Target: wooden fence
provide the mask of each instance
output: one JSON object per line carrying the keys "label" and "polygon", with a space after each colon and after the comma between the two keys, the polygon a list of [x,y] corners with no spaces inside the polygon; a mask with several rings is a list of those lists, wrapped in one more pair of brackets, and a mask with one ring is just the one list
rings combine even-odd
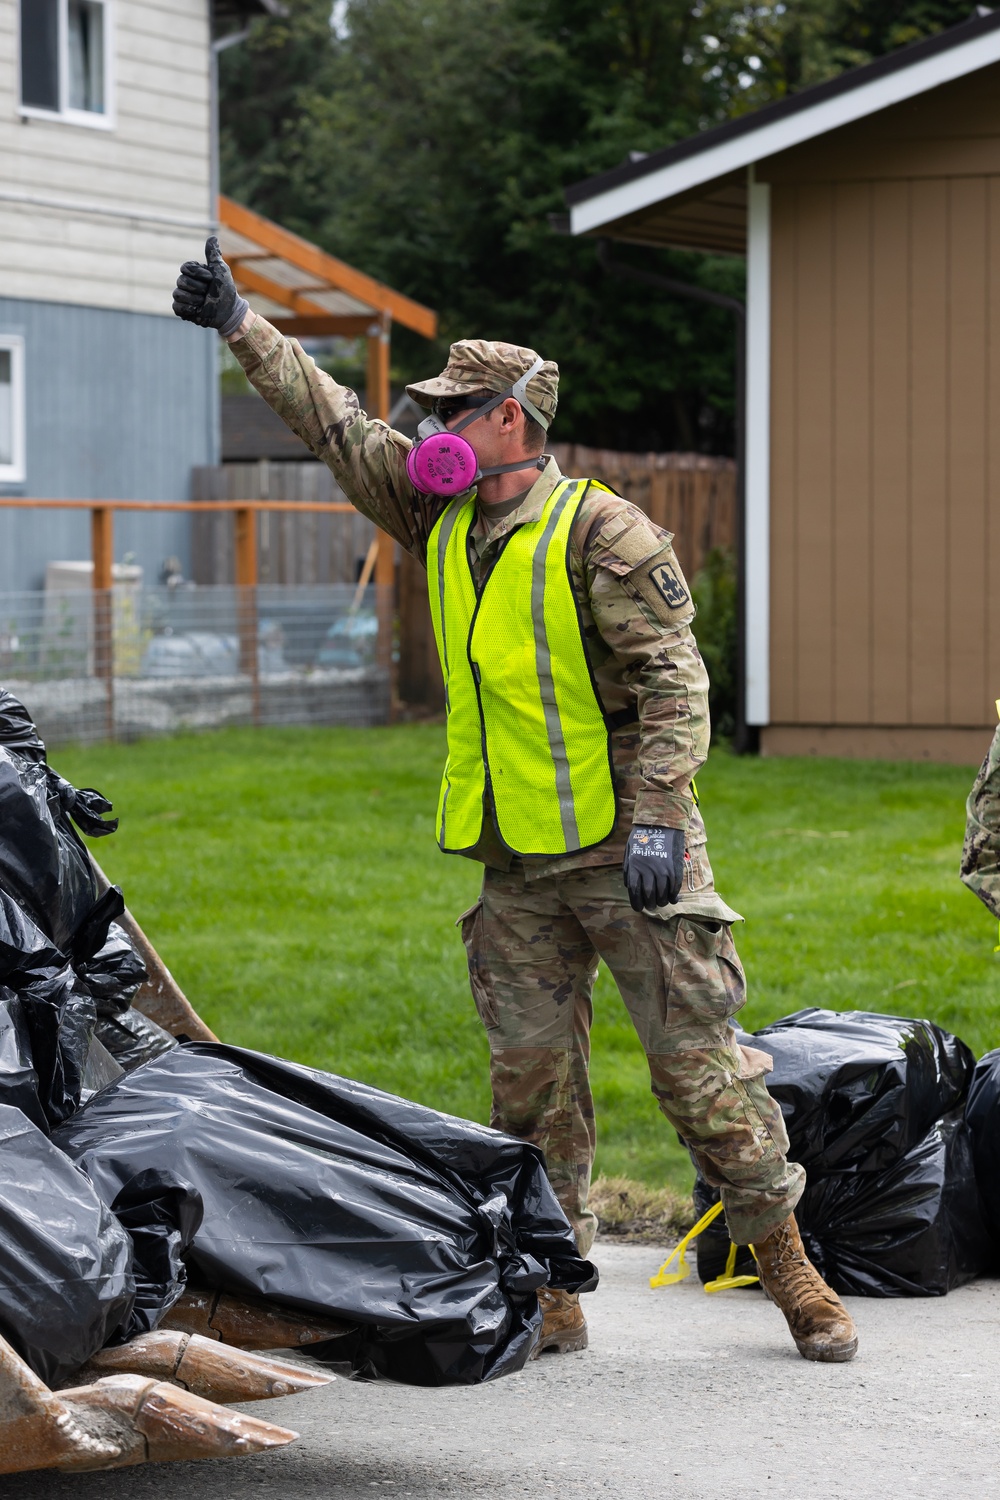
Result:
{"label": "wooden fence", "polygon": [[733,460],[688,453],[635,453],[587,448],[581,445],[553,443],[551,450],[564,475],[586,475],[606,484],[648,514],[654,522],[674,535],[674,546],[682,568],[690,579],[703,565],[708,552],[716,547],[733,547],[736,541],[736,467]]}
{"label": "wooden fence", "polygon": [[[376,531],[374,524],[353,511],[341,514],[262,512],[257,517],[258,581],[262,584],[297,585],[356,582]],[[312,503],[346,502],[345,497],[327,467],[317,462],[235,463],[193,469],[192,499],[197,501],[270,500]],[[219,516],[204,511],[193,516],[192,571],[194,582],[201,584],[231,584],[235,582],[234,532],[231,515],[220,510]]]}
{"label": "wooden fence", "polygon": [[[627,453],[554,443],[551,450],[563,473],[588,475],[605,483],[647,513],[654,522],[673,533],[678,559],[689,578],[699,570],[711,548],[736,545],[736,474],[734,461],[694,454]],[[261,515],[257,523],[260,583],[295,584],[356,581],[376,529],[358,514],[301,515],[287,512]],[[397,684],[400,702],[434,712],[444,709],[443,690],[428,608],[424,570],[415,560],[397,549],[398,602],[400,625]],[[343,500],[343,495],[326,466],[312,462],[234,463],[194,470],[194,500],[252,499],[318,502]],[[234,580],[233,530],[230,516],[200,513],[194,517],[193,572],[196,583],[228,583]]]}

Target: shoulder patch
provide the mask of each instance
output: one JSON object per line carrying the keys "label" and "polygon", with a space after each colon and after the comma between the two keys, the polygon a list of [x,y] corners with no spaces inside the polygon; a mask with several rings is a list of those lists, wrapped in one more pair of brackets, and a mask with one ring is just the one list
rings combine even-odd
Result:
{"label": "shoulder patch", "polygon": [[619,575],[627,575],[662,551],[671,538],[641,513],[631,508],[609,519],[596,533],[589,555],[590,561]]}
{"label": "shoulder patch", "polygon": [[654,565],[650,570],[650,579],[670,609],[676,610],[688,603],[690,597],[683,579],[671,561],[664,561]]}

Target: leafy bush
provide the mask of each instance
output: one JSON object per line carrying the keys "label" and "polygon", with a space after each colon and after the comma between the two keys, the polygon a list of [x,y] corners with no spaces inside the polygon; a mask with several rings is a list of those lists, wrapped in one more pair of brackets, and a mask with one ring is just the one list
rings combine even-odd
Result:
{"label": "leafy bush", "polygon": [[694,627],[697,643],[710,678],[709,698],[714,740],[732,737],[736,726],[738,662],[737,571],[733,548],[712,548],[692,582],[692,593],[698,612]]}

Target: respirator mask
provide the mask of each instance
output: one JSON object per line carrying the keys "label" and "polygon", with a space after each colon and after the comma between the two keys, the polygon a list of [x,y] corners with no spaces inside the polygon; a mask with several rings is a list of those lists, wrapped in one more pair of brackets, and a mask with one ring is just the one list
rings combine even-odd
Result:
{"label": "respirator mask", "polygon": [[406,457],[406,472],[412,484],[419,492],[445,497],[453,497],[469,490],[483,477],[522,469],[543,468],[546,460],[542,455],[512,463],[480,469],[473,446],[460,435],[465,428],[511,396],[545,429],[548,425],[547,419],[526,397],[526,385],[544,362],[538,357],[530,368],[509,389],[490,397],[448,398],[459,404],[459,410],[471,405],[474,409],[455,428],[449,429],[440,415],[434,412],[418,424],[416,441]]}

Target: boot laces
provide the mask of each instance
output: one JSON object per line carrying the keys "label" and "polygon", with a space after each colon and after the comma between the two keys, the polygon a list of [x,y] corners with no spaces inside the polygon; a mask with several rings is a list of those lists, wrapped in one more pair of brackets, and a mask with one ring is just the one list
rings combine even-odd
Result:
{"label": "boot laces", "polygon": [[801,1305],[807,1296],[820,1299],[835,1309],[838,1305],[838,1301],[809,1260],[804,1250],[798,1249],[791,1233],[782,1225],[775,1247],[772,1275],[773,1280],[780,1283],[782,1293],[787,1294]]}

